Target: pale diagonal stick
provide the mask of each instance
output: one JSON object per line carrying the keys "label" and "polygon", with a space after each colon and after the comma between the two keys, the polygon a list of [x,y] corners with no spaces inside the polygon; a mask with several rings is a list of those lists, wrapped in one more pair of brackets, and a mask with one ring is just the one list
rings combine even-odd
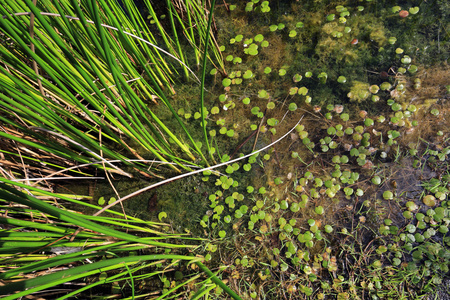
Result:
{"label": "pale diagonal stick", "polygon": [[112,203],[106,206],[94,214],[93,216],[96,216],[100,214],[111,207],[125,200],[133,197],[143,192],[147,191],[164,184],[169,182],[183,178],[192,175],[217,168],[228,164],[233,163],[246,158],[260,152],[265,150],[265,149],[269,148],[283,139],[291,133],[295,128],[302,120],[304,116],[302,116],[292,129],[291,129],[281,137],[272,143],[256,151],[241,157],[222,163],[202,169],[179,175],[159,182],[141,189],[130,194],[124,197],[119,199]]}

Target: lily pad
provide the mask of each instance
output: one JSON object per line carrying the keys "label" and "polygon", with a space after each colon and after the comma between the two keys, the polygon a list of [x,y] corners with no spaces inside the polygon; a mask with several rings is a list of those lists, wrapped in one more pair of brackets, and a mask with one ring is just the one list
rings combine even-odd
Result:
{"label": "lily pad", "polygon": [[435,206],[437,202],[436,203],[436,198],[432,195],[427,195],[425,196],[424,196],[422,200],[424,204],[430,207],[434,207]]}

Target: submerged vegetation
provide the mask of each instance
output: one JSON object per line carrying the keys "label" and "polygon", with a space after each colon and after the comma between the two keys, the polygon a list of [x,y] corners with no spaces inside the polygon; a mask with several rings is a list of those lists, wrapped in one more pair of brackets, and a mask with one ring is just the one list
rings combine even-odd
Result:
{"label": "submerged vegetation", "polygon": [[450,177],[449,94],[449,7],[447,3],[372,1],[322,3],[315,1],[251,1],[209,4],[198,1],[171,1],[157,6],[146,0],[139,9],[130,1],[67,1],[57,2],[24,0],[1,8],[0,65],[0,196],[1,292],[9,300],[36,293],[45,298],[90,297],[132,299],[206,298],[219,299],[420,299],[448,295],[450,252]]}

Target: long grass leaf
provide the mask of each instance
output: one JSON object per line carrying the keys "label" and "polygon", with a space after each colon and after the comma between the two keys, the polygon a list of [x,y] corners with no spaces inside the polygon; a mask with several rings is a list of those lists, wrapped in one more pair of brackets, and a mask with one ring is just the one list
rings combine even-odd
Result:
{"label": "long grass leaf", "polygon": [[2,299],[16,299],[29,294],[60,284],[106,271],[116,269],[124,266],[124,264],[134,264],[150,260],[183,260],[192,262],[196,262],[201,259],[190,256],[188,256],[165,254],[157,254],[151,255],[133,256],[109,259],[92,263],[49,274],[26,280],[10,283],[4,286],[0,286],[0,294],[5,294],[17,291],[22,291],[6,297]]}

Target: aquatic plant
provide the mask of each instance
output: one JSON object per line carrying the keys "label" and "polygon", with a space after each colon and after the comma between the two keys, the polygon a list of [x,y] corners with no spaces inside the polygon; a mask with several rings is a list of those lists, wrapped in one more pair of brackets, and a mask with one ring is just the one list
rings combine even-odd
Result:
{"label": "aquatic plant", "polygon": [[[219,47],[227,72],[216,65],[207,76],[205,64],[202,69],[202,103],[200,108],[195,100],[200,91],[189,83],[175,86],[179,93],[171,98],[171,103],[193,137],[189,147],[198,165],[200,157],[193,149],[207,151],[211,162],[218,161],[222,163],[146,185],[122,198],[108,196],[100,211],[108,210],[156,187],[159,198],[150,218],[164,217],[175,228],[202,236],[192,251],[244,298],[359,298],[363,297],[399,299],[428,293],[448,277],[448,170],[449,140],[443,123],[448,116],[442,96],[449,89],[433,75],[434,86],[427,77],[434,74],[419,62],[419,53],[410,44],[410,39],[420,46],[427,44],[412,33],[408,39],[397,29],[412,32],[406,25],[419,20],[426,9],[423,3],[419,10],[402,7],[388,8],[370,1],[353,4],[292,3],[289,8],[282,2],[270,6],[268,1],[253,0],[219,7],[217,39],[227,47]],[[160,283],[163,298],[183,283],[179,280],[189,274],[193,284],[184,285],[192,297],[224,298],[223,286],[214,276],[202,286],[197,284],[204,276],[181,267],[173,274],[162,273]],[[188,20],[172,6],[167,21]],[[10,142],[6,154],[18,161],[21,156]],[[399,18],[400,10],[409,10],[408,18]],[[176,207],[184,207],[179,219]],[[165,108],[156,110],[158,117],[165,112]],[[223,26],[223,21],[232,19],[230,26]],[[179,27],[186,31],[193,29],[187,25]],[[293,128],[302,115],[304,121]],[[184,45],[175,41],[175,49]],[[173,155],[181,153],[175,149]]]}
{"label": "aquatic plant", "polygon": [[[1,105],[4,117],[8,118],[9,125],[24,133],[27,138],[17,135],[2,133],[2,137],[13,139],[39,151],[59,153],[60,161],[66,163],[68,159],[84,163],[90,162],[91,157],[117,159],[142,171],[146,168],[139,164],[130,163],[130,158],[142,158],[137,149],[144,149],[160,160],[174,162],[183,169],[184,159],[195,160],[197,154],[204,159],[203,155],[172,106],[165,93],[173,93],[173,74],[180,65],[186,76],[193,73],[186,65],[183,51],[177,39],[171,40],[163,29],[149,2],[147,7],[157,29],[169,52],[156,45],[156,32],[149,29],[134,4],[126,3],[127,14],[114,2],[109,6],[101,2],[105,10],[99,10],[98,3],[92,6],[85,3],[80,7],[69,2],[62,2],[55,6],[48,2],[40,2],[38,6],[26,1],[3,7],[0,12],[4,17],[0,20],[4,35],[12,42],[12,47],[1,44],[3,63],[1,70],[3,92]],[[154,113],[154,103],[159,101],[168,108],[191,144],[185,142]],[[114,152],[104,146],[104,142],[116,144],[124,150],[125,155]],[[71,148],[63,150],[58,140],[70,144]],[[19,118],[27,118],[27,126],[23,127]],[[172,63],[164,63],[163,56],[172,58]],[[203,40],[208,41],[209,32],[202,34]],[[27,65],[26,60],[33,61],[34,67]],[[189,39],[195,39],[191,28]],[[196,19],[201,20],[201,14],[196,13]],[[171,26],[176,33],[174,20]],[[137,26],[146,30],[134,30]],[[120,170],[115,166],[108,166],[113,169]],[[198,26],[200,32],[205,26]],[[196,6],[191,3],[189,10]],[[98,168],[106,168],[100,164]]]}
{"label": "aquatic plant", "polygon": [[[225,289],[229,289],[201,263],[202,259],[182,254],[180,250],[192,249],[195,245],[171,243],[170,240],[182,240],[185,236],[165,232],[161,229],[168,224],[145,221],[111,211],[112,217],[89,216],[57,207],[29,195],[30,192],[42,195],[47,199],[55,199],[59,205],[74,203],[96,209],[100,207],[33,187],[2,178],[0,194],[2,210],[7,208],[10,215],[1,217],[1,222],[9,225],[9,229],[3,229],[1,238],[3,261],[1,278],[5,283],[0,290],[5,299],[15,299],[38,292],[44,296],[47,289],[85,278],[96,278],[96,280],[69,293],[63,292],[62,298],[69,298],[101,285],[117,285],[124,293],[127,279],[131,281],[130,294],[134,297],[138,283],[171,272],[166,268],[182,269],[185,263],[194,263],[214,281]],[[188,279],[178,278],[176,288],[162,289],[162,294],[166,296],[176,293],[190,282],[196,279],[199,275],[194,275]],[[102,276],[115,269],[115,275]],[[137,237],[131,233],[148,236],[146,237]],[[156,267],[159,271],[145,272]],[[166,251],[154,251],[157,247]],[[233,297],[240,298],[230,290]],[[58,294],[51,292],[52,297]],[[24,187],[29,193],[23,192]],[[50,218],[52,223],[47,223]],[[21,209],[26,206],[26,210]],[[40,273],[45,270],[45,274]]]}

